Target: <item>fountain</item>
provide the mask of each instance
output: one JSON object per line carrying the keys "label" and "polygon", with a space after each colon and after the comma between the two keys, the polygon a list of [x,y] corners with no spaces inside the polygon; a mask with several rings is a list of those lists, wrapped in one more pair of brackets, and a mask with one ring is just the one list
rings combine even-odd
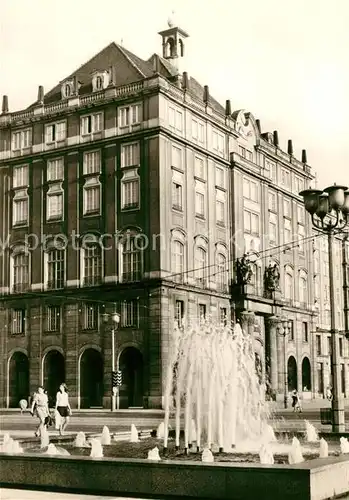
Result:
{"label": "fountain", "polygon": [[309,442],[317,442],[319,438],[318,435],[318,433],[315,427],[309,421],[305,420],[305,424],[306,428],[305,433],[306,440]]}
{"label": "fountain", "polygon": [[18,442],[13,439],[8,435],[10,434],[5,434],[4,436],[2,445],[0,447],[0,452],[10,454],[16,454],[23,453],[23,449]]}
{"label": "fountain", "polygon": [[322,458],[327,458],[328,456],[328,445],[327,441],[323,438],[321,438],[320,441],[319,457]]}
{"label": "fountain", "polygon": [[107,426],[104,426],[102,431],[101,440],[101,444],[104,445],[110,445],[111,443],[111,437],[109,429]]}
{"label": "fountain", "polygon": [[40,446],[41,448],[45,448],[49,446],[49,437],[48,432],[46,426],[45,426],[41,429],[40,438]]}
{"label": "fountain", "polygon": [[184,446],[186,450],[195,439],[198,448],[203,447],[211,448],[213,444],[217,444],[220,451],[229,450],[239,441],[247,440],[260,441],[269,414],[267,404],[264,397],[265,387],[260,384],[255,368],[255,358],[250,337],[245,335],[238,324],[233,328],[206,320],[198,325],[192,325],[184,330],[175,326],[170,352],[173,356],[169,360],[166,380],[164,434],[164,448],[167,449],[169,417],[172,409],[171,401],[175,400],[175,445],[179,449],[181,414],[184,414]]}
{"label": "fountain", "polygon": [[98,439],[92,439],[91,442],[91,451],[90,456],[94,458],[102,458],[103,456],[103,448],[100,440]]}
{"label": "fountain", "polygon": [[158,427],[157,429],[157,433],[156,434],[157,438],[162,439],[164,438],[164,422],[161,422]]}
{"label": "fountain", "polygon": [[85,433],[81,431],[76,435],[76,437],[74,443],[74,447],[81,448],[85,447],[89,447],[89,445],[86,440]]}
{"label": "fountain", "polygon": [[264,443],[261,447],[259,453],[260,463],[266,465],[270,465],[274,464],[274,458],[273,453],[269,444],[268,443]]}
{"label": "fountain", "polygon": [[303,462],[304,460],[301,447],[299,440],[295,437],[294,437],[292,441],[292,443],[291,448],[289,452],[288,457],[289,464],[295,464]]}
{"label": "fountain", "polygon": [[131,431],[130,442],[133,443],[138,443],[139,441],[138,432],[136,427],[133,423],[131,426]]}
{"label": "fountain", "polygon": [[201,457],[202,462],[211,463],[215,462],[214,461],[214,458],[212,453],[208,448],[204,448],[203,452],[202,453],[202,459]]}
{"label": "fountain", "polygon": [[153,449],[148,451],[148,460],[159,461],[161,460],[159,453],[159,451],[158,447],[154,447]]}
{"label": "fountain", "polygon": [[270,443],[277,442],[277,438],[276,437],[273,429],[271,425],[267,424],[266,424],[263,431],[262,435],[262,439],[263,443]]}
{"label": "fountain", "polygon": [[340,439],[340,445],[341,453],[344,454],[349,454],[349,443],[348,438],[342,437]]}

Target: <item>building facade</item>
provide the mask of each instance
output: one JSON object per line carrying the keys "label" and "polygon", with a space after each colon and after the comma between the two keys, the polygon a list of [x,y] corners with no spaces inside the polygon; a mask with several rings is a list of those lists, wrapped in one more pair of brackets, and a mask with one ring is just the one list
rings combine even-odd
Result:
{"label": "building facade", "polygon": [[[232,113],[229,100],[223,108],[210,94],[208,86],[202,86],[184,71],[186,32],[172,25],[161,33],[163,53],[145,61],[113,42],[48,93],[39,87],[38,100],[26,110],[10,113],[5,95],[0,120],[0,187],[1,191],[0,320],[1,329],[0,406],[15,406],[35,390],[38,384],[44,384],[52,399],[63,379],[69,387],[72,403],[76,408],[108,407],[111,391],[112,352],[116,369],[121,370],[120,407],[161,407],[173,325],[210,316],[219,321],[239,320],[254,337],[256,355],[263,377],[277,397],[282,395],[286,378],[289,389],[296,387],[309,398],[323,394],[327,374],[328,352],[318,348],[318,335],[322,346],[326,344],[325,289],[321,280],[327,280],[320,237],[312,234],[311,225],[297,193],[313,179],[304,151],[301,162],[294,157],[290,140],[287,153],[280,150],[277,133],[262,133],[259,121],[243,110]],[[348,329],[349,260],[348,241],[338,240],[338,294],[342,303],[338,310],[343,331]],[[253,277],[245,287],[239,283],[235,265],[247,252],[253,261]],[[343,333],[343,391],[349,396],[349,360],[348,343]],[[269,293],[265,279],[274,264],[280,273],[278,293]],[[280,329],[279,317],[286,317],[289,325],[286,336]],[[114,325],[111,320],[114,311],[120,316],[120,323]]]}

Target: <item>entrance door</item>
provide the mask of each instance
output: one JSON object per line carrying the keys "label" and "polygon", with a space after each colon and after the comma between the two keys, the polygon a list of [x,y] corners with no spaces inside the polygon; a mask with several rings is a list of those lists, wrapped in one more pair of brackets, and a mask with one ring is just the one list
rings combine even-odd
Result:
{"label": "entrance door", "polygon": [[122,400],[127,407],[143,407],[143,358],[141,352],[137,349],[133,347],[127,347],[121,354],[119,364],[120,369],[122,372],[123,384],[121,392]]}
{"label": "entrance door", "polygon": [[20,399],[24,399],[28,401],[29,395],[29,362],[27,357],[24,353],[16,351],[12,356],[9,365],[9,407],[18,407]]}
{"label": "entrance door", "polygon": [[94,349],[90,348],[85,350],[80,359],[80,408],[103,407],[103,360],[102,355]]}
{"label": "entrance door", "polygon": [[288,376],[288,389],[289,391],[293,391],[294,389],[298,390],[297,364],[296,359],[292,356],[290,356],[288,360],[287,372]]}
{"label": "entrance door", "polygon": [[49,402],[49,406],[52,407],[55,405],[55,401],[57,392],[61,383],[65,382],[65,362],[64,357],[59,351],[55,350],[50,350],[47,354],[45,358],[44,365],[44,387],[48,394]]}

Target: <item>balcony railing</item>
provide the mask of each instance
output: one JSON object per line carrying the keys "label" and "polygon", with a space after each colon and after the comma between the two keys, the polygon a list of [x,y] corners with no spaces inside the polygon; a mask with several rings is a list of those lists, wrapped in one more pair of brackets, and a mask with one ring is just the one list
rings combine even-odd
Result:
{"label": "balcony railing", "polygon": [[47,281],[47,289],[49,290],[53,290],[60,289],[64,288],[64,280],[62,279],[58,279],[54,280],[51,280]]}
{"label": "balcony railing", "polygon": [[88,276],[83,279],[83,285],[86,286],[97,286],[101,284],[102,283],[102,279],[101,275],[91,275],[93,276]]}

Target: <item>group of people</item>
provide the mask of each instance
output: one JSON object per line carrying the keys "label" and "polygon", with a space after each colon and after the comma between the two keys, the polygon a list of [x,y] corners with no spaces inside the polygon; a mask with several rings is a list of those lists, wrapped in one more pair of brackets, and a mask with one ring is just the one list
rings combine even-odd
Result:
{"label": "group of people", "polygon": [[[34,395],[30,410],[31,416],[37,416],[39,420],[39,424],[35,433],[35,437],[41,435],[43,429],[49,425],[51,418],[49,407],[48,396],[43,386],[39,386],[37,391]],[[69,423],[69,418],[72,414],[68,394],[67,387],[63,382],[59,387],[59,389],[56,395],[55,411],[56,429],[57,427],[61,436]]]}

